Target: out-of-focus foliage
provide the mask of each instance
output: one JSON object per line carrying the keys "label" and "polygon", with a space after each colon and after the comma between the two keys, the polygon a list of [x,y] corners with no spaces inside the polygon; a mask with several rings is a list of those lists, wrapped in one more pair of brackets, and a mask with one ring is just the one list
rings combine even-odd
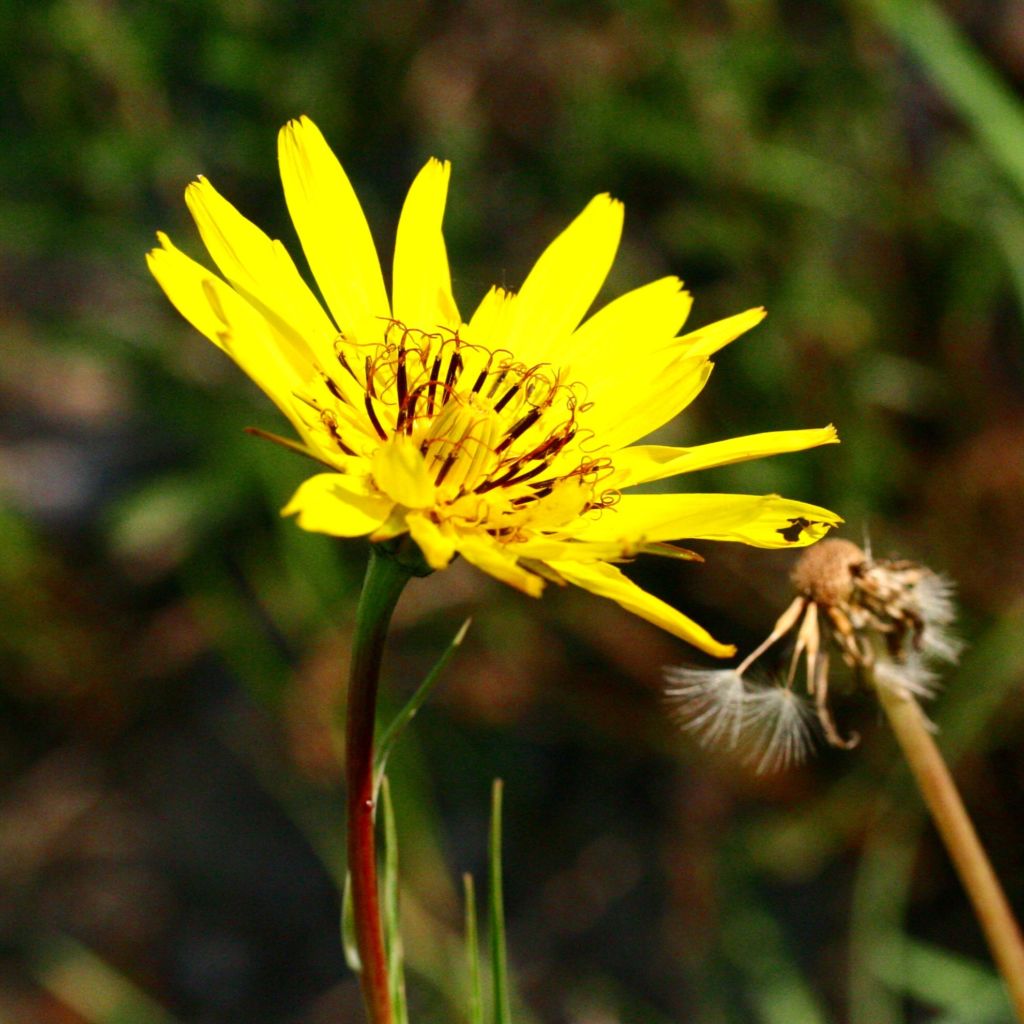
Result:
{"label": "out-of-focus foliage", "polygon": [[[626,201],[626,238],[606,294],[675,272],[694,289],[696,324],[764,303],[768,321],[723,354],[705,394],[661,440],[681,443],[836,421],[843,446],[704,473],[694,489],[779,491],[840,510],[851,538],[922,559],[960,582],[969,652],[935,712],[969,804],[1015,905],[1024,906],[1021,711],[1024,550],[1024,207],[1021,154],[1024,17],[1014,3],[795,2],[414,3],[45,0],[2,5],[0,193],[0,1018],[19,1022],[356,1021],[360,1002],[337,940],[340,799],[333,719],[365,548],[303,533],[276,515],[306,469],[242,429],[283,429],[271,407],[226,360],[173,313],[143,267],[156,228],[200,255],[180,193],[199,172],[298,255],[275,173],[275,130],[291,116],[311,114],[342,158],[365,203],[385,261],[404,189],[428,154],[454,161],[447,230],[459,301],[470,309],[492,281],[516,286],[544,244],[598,191]],[[692,657],[671,639],[582,593],[553,593],[534,603],[461,567],[412,584],[399,609],[385,696],[398,707],[470,611],[475,625],[437,692],[400,743],[390,765],[404,884],[402,915],[412,1020],[449,1020],[467,1004],[458,874],[484,875],[489,779],[505,778],[505,883],[511,964],[523,1010],[544,1021],[857,1022],[1006,1019],[968,906],[870,707],[852,696],[839,715],[866,734],[863,746],[769,780],[697,749],[673,728],[659,698],[661,665]],[[636,578],[747,649],[787,602],[787,557],[717,545],[704,565],[637,562]]]}

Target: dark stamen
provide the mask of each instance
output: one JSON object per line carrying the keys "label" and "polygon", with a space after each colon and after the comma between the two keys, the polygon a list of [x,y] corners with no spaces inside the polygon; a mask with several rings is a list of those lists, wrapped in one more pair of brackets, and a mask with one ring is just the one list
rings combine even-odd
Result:
{"label": "dark stamen", "polygon": [[388,436],[378,420],[370,393],[365,396],[365,405],[368,416],[373,426],[381,440],[387,440]]}
{"label": "dark stamen", "polygon": [[428,394],[427,417],[433,416],[434,406],[434,397],[442,360],[440,352],[434,360],[430,375]]}
{"label": "dark stamen", "polygon": [[447,457],[435,479],[435,485],[440,486],[456,461],[458,454],[458,449],[454,449]]}
{"label": "dark stamen", "polygon": [[401,430],[404,423],[406,433],[411,436],[414,424],[415,411],[419,390],[416,390],[410,397],[406,407],[404,407],[400,410],[396,426],[396,430]]}
{"label": "dark stamen", "polygon": [[346,404],[350,404],[338,385],[329,375],[321,373],[321,375],[327,388],[335,398]]}
{"label": "dark stamen", "polygon": [[321,421],[336,444],[343,453],[350,456],[355,456],[355,451],[345,444],[338,429],[337,422],[334,416],[328,410],[321,413]]}
{"label": "dark stamen", "polygon": [[542,416],[542,409],[534,408],[508,431],[506,436],[495,450],[496,454],[500,454],[504,451],[518,438],[535,423]]}
{"label": "dark stamen", "polygon": [[488,371],[484,368],[479,374],[471,390],[474,393],[479,393],[488,375]]}
{"label": "dark stamen", "polygon": [[489,389],[486,397],[492,398],[507,376],[509,370],[506,368],[497,373]]}
{"label": "dark stamen", "polygon": [[462,358],[459,352],[456,351],[451,358],[444,383],[445,394],[442,400],[442,405],[446,405],[452,393],[453,387],[462,368]]}
{"label": "dark stamen", "polygon": [[531,469],[524,472],[509,479],[504,479],[500,482],[507,486],[510,486],[522,483],[535,477],[548,468],[547,463],[541,462]]}
{"label": "dark stamen", "polygon": [[501,399],[495,404],[494,409],[495,412],[500,412],[517,393],[520,389],[520,384],[517,383],[511,386]]}
{"label": "dark stamen", "polygon": [[474,493],[481,494],[499,486],[511,486],[515,484],[522,483],[536,476],[547,468],[547,463],[540,463],[531,469],[517,476],[520,465],[517,461],[504,475],[497,479],[488,481],[476,488]]}
{"label": "dark stamen", "polygon": [[343,352],[336,349],[335,354],[340,366],[356,381],[361,384],[352,368],[348,362]]}
{"label": "dark stamen", "polygon": [[398,354],[396,377],[397,401],[400,408],[404,406],[408,391],[405,362],[406,354],[403,336],[403,340],[399,347]]}

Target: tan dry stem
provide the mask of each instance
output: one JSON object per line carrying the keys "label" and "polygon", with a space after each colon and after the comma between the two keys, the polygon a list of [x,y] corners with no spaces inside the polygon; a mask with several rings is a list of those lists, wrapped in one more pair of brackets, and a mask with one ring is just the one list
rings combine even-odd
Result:
{"label": "tan dry stem", "polygon": [[928,808],[969,897],[1000,972],[1008,989],[1017,1020],[1024,1024],[1024,944],[1019,927],[965,808],[944,760],[929,731],[926,718],[912,695],[897,693],[885,686],[877,686],[879,698]]}

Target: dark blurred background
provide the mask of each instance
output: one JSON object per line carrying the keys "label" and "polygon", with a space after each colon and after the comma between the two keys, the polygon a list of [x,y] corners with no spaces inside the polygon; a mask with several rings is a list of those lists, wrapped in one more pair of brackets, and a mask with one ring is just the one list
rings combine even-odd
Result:
{"label": "dark blurred background", "polygon": [[[143,266],[157,228],[200,257],[181,191],[197,172],[299,256],[276,176],[275,131],[301,112],[317,121],[355,182],[386,262],[405,187],[429,154],[454,161],[446,226],[458,299],[470,311],[491,282],[519,283],[543,247],[597,191],[626,202],[625,239],[605,297],[672,272],[695,292],[694,326],[764,303],[770,319],[722,354],[707,390],[662,439],[681,444],[836,421],[844,445],[715,471],[686,483],[696,489],[782,493],[837,509],[851,539],[922,560],[959,583],[967,653],[934,708],[944,747],[1013,903],[1024,909],[1022,772],[1024,387],[1024,7],[1017,3],[753,0],[517,3],[44,0],[0,4],[0,325],[0,1020],[17,1024],[312,1024],[360,1020],[359,992],[339,953],[337,922],[341,792],[331,710],[339,695],[366,546],[304,533],[277,515],[307,466],[242,432],[248,424],[281,431],[279,416],[242,374],[173,312]],[[465,646],[393,761],[414,1021],[461,1021],[464,989],[459,873],[485,874],[489,780],[506,779],[506,900],[521,1022],[999,1023],[1010,1018],[967,903],[872,706],[854,693],[837,701],[839,722],[865,735],[855,752],[823,751],[802,768],[769,778],[699,748],[671,724],[660,695],[662,665],[701,659],[671,638],[584,592],[550,593],[536,603],[459,565],[411,585],[399,609],[386,669],[386,700],[394,706],[419,680],[467,614],[475,620]],[[747,650],[787,604],[792,555],[705,544],[706,565],[639,561],[633,577]]]}

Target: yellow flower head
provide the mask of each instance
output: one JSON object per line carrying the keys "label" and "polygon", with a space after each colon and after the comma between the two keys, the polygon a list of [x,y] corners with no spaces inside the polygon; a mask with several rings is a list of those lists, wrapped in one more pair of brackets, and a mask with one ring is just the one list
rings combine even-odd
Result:
{"label": "yellow flower head", "polygon": [[764,318],[757,308],[678,337],[692,301],[679,280],[668,277],[627,293],[584,320],[609,271],[621,236],[623,206],[606,195],[597,196],[541,256],[517,294],[493,287],[466,322],[453,299],[442,225],[450,165],[429,160],[410,188],[398,223],[390,302],[374,243],[350,182],[316,126],[306,117],[284,126],[279,137],[279,161],[287,206],[330,314],[324,311],[282,245],[244,218],[202,178],[187,187],[186,200],[221,279],[182,253],[163,234],[148,258],[150,269],[174,305],[195,327],[234,358],[288,418],[302,440],[289,444],[322,463],[327,470],[304,481],[284,510],[306,530],[383,541],[409,533],[432,569],[444,568],[457,553],[488,573],[535,596],[547,580],[570,582],[611,600],[715,656],[734,653],[686,616],[639,588],[610,563],[647,551],[680,554],[667,543],[682,538],[732,540],[763,547],[805,546],[841,520],[828,510],[770,495],[626,494],[628,487],[695,470],[836,441],[834,428],[775,432],[687,448],[633,444],[677,414],[695,398],[711,373],[710,355]]}

